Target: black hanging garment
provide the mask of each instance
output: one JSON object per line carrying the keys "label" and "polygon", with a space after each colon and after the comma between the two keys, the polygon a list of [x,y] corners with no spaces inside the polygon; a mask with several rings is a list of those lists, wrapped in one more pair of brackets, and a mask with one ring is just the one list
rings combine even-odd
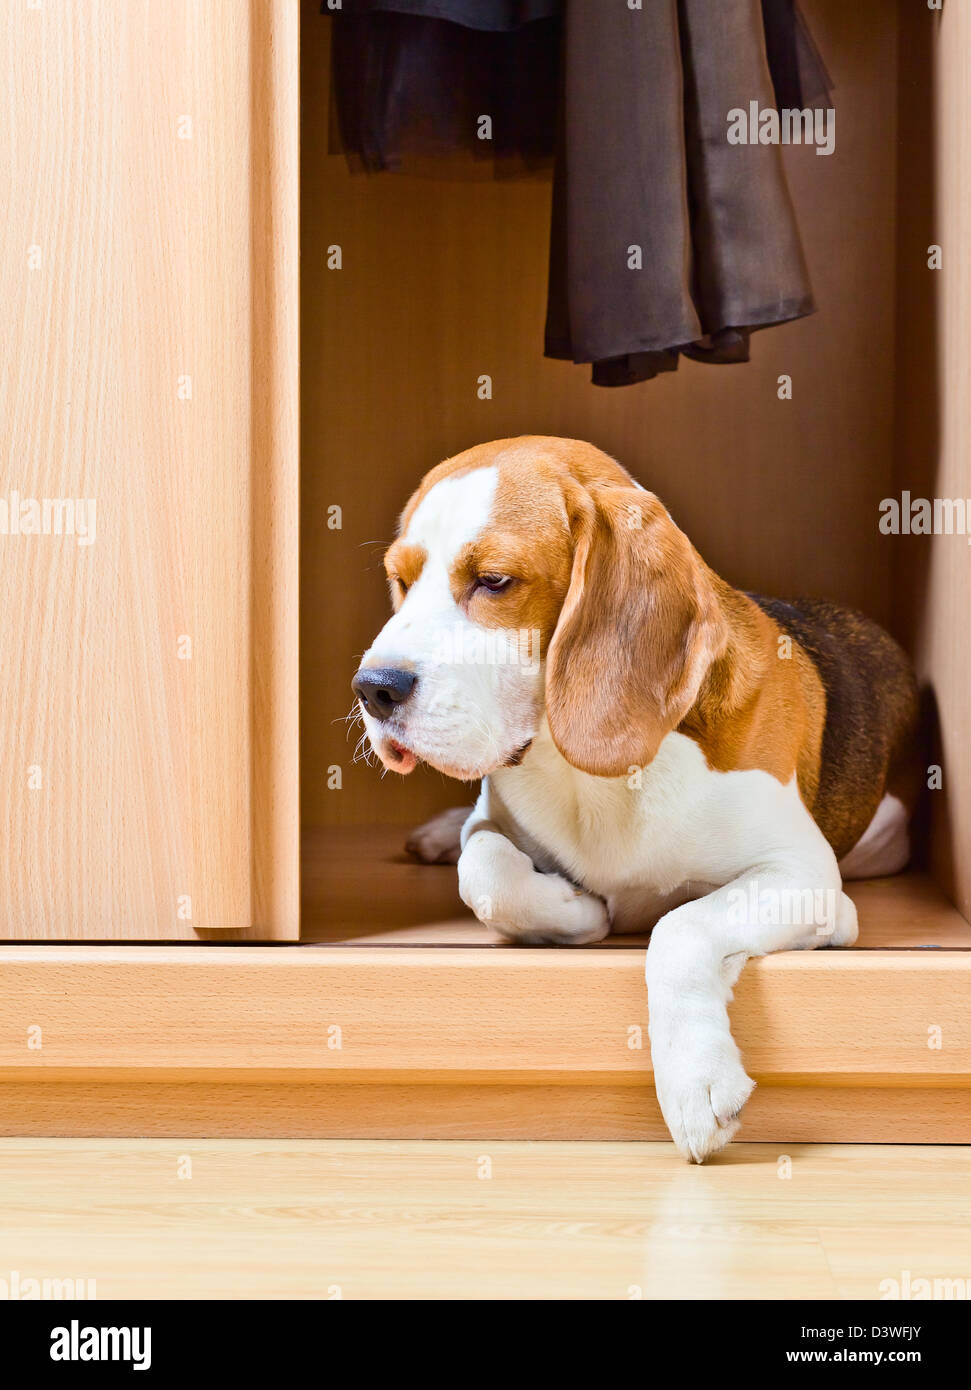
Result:
{"label": "black hanging garment", "polygon": [[[346,154],[353,169],[435,175],[447,160],[448,175],[462,174],[462,162],[486,167],[482,172],[500,177],[550,165],[554,153],[558,86],[561,0],[343,0],[340,12],[334,12],[331,59],[331,87],[335,119],[331,123],[331,147]],[[486,113],[491,119],[490,139],[480,139],[479,118]]]}
{"label": "black hanging garment", "polygon": [[[778,145],[727,143],[728,113],[735,108],[800,107],[828,96],[829,78],[793,0],[645,0],[639,10],[620,0],[345,0],[334,27],[332,77],[340,144],[351,161],[366,169],[427,171],[438,160],[458,154],[491,161],[496,174],[542,165],[556,148],[545,355],[592,364],[595,384],[627,385],[676,368],[681,354],[716,363],[747,361],[750,331],[808,315],[815,307]],[[481,141],[477,124],[483,112],[492,118],[491,140]]]}

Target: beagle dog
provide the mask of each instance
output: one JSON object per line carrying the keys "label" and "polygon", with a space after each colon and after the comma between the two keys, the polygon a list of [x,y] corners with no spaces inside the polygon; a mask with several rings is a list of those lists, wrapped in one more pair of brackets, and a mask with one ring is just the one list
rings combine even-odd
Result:
{"label": "beagle dog", "polygon": [[352,683],[372,748],[386,768],[407,775],[420,759],[453,778],[483,782],[475,809],[446,813],[415,833],[411,846],[424,860],[457,860],[461,897],[474,913],[513,942],[579,946],[619,932],[652,931],[646,958],[651,1053],[659,1104],[678,1149],[698,1163],[730,1141],[753,1086],[730,1032],[727,1003],[745,960],[773,951],[853,944],[857,914],[841,879],[896,873],[908,861],[908,813],[917,788],[912,749],[918,694],[910,662],[885,631],[855,612],[817,601],[783,602],[737,591],[710,570],[657,498],[603,452],[581,441],[528,436],[478,445],[432,468],[408,503],[385,560],[395,612],[367,652]]}

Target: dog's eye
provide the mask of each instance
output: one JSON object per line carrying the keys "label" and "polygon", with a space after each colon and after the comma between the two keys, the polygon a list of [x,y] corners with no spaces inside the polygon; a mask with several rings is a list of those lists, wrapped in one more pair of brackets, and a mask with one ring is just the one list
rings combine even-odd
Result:
{"label": "dog's eye", "polygon": [[477,577],[477,586],[485,589],[491,593],[499,593],[506,589],[512,582],[512,576],[493,574],[482,574]]}
{"label": "dog's eye", "polygon": [[398,576],[394,576],[392,581],[396,586],[401,596],[404,597],[408,591],[408,585],[402,580]]}

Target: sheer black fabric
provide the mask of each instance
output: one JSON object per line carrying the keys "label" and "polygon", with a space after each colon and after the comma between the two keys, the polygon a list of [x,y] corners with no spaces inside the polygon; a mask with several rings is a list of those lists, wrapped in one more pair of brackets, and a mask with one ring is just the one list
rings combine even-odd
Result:
{"label": "sheer black fabric", "polygon": [[[815,307],[778,146],[727,143],[729,110],[829,103],[829,77],[793,0],[644,0],[641,10],[602,0],[345,0],[335,21],[332,72],[341,147],[351,161],[368,170],[423,172],[457,156],[499,175],[538,166],[555,156],[545,352],[552,357],[592,363],[595,384],[624,386],[676,368],[681,355],[717,364],[747,360],[751,330],[805,316]],[[482,139],[481,115],[491,118],[488,138]]]}
{"label": "sheer black fabric", "polygon": [[795,0],[761,0],[767,57],[776,96],[776,103],[779,108],[801,109],[810,105],[831,106],[832,81],[824,62]]}
{"label": "sheer black fabric", "polygon": [[[508,176],[551,165],[554,150],[559,61],[560,21],[552,16],[512,24],[514,5],[492,6],[509,12],[511,27],[474,27],[437,18],[431,12],[450,7],[443,3],[422,6],[419,0],[387,0],[380,6],[361,0],[334,22],[331,71],[338,140],[334,148],[344,151],[353,167],[370,172],[386,171],[435,175],[447,160],[449,176],[462,173],[460,159],[486,175]],[[479,4],[454,4],[455,11],[476,12],[487,7],[484,0]],[[491,125],[484,139],[480,116],[488,115]],[[407,14],[392,6],[410,4]]]}
{"label": "sheer black fabric", "polygon": [[[341,0],[340,10],[344,15],[357,16],[382,12],[445,20],[472,29],[497,32],[512,31],[534,20],[558,16],[562,7],[562,0]],[[322,11],[328,11],[327,0],[323,0]]]}

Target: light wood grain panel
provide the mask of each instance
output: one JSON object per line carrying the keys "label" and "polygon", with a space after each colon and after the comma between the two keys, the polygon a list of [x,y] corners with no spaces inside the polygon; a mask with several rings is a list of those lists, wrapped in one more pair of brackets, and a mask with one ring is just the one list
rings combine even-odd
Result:
{"label": "light wood grain panel", "polygon": [[[890,556],[877,531],[877,505],[890,486],[893,451],[897,8],[880,0],[809,0],[807,14],[836,80],[838,116],[836,153],[820,158],[808,147],[784,152],[820,311],[809,319],[754,335],[751,364],[714,368],[685,361],[678,373],[630,389],[593,388],[588,368],[542,358],[551,186],[543,179],[495,182],[350,176],[340,156],[327,156],[327,21],[314,0],[303,0],[303,259],[304,655],[302,692],[305,820],[310,825],[420,820],[462,789],[421,769],[405,781],[351,762],[358,729],[348,737],[342,720],[352,705],[349,683],[359,657],[388,613],[380,555],[407,495],[433,462],[481,440],[521,433],[573,434],[605,447],[659,493],[709,562],[731,582],[776,594],[813,593],[850,602],[885,620],[890,608]],[[477,400],[475,383],[482,372],[493,376],[493,400]],[[793,401],[777,399],[777,377],[793,376]],[[343,530],[327,529],[327,507],[343,507]],[[327,269],[327,247],[343,250],[343,269]],[[342,767],[342,790],[328,788],[326,769]]]}
{"label": "light wood grain panel", "polygon": [[[903,198],[898,251],[899,284],[896,434],[898,440],[894,497],[907,489],[914,498],[963,499],[971,527],[971,114],[971,13],[966,5],[947,4],[941,13],[928,14],[921,6],[903,6],[907,57],[902,56],[900,90],[900,180]],[[944,785],[929,794],[932,863],[962,912],[971,917],[971,641],[967,632],[971,605],[971,552],[966,534],[887,537],[885,544],[895,552],[897,623],[914,648],[935,730],[927,761],[941,765]],[[933,244],[942,247],[941,269],[928,269],[928,253]]]}
{"label": "light wood grain panel", "polygon": [[[93,1078],[0,1081],[0,1135],[14,1137],[112,1137],[235,1138],[454,1139],[552,1141],[669,1140],[669,1134],[650,1083],[618,1085],[607,1080],[584,1084],[341,1083],[210,1081],[113,1081]],[[824,1081],[814,1085],[759,1085],[745,1109],[744,1142],[803,1143],[971,1143],[971,1087],[836,1086]]]}
{"label": "light wood grain panel", "polygon": [[912,1273],[965,1276],[971,1184],[966,1152],[955,1147],[736,1144],[703,1169],[682,1162],[669,1144],[397,1143],[179,1140],[150,1141],[4,1141],[0,1146],[0,1275],[94,1278],[98,1298],[603,1298],[878,1298],[882,1279]]}
{"label": "light wood grain panel", "polygon": [[943,1212],[937,1220],[921,1219],[909,1200],[905,1182],[899,1188],[903,1218],[871,1226],[864,1214],[857,1224],[835,1222],[822,1218],[818,1233],[841,1299],[909,1299],[967,1300],[971,1282],[968,1237],[969,1217],[962,1201],[959,1205],[960,1215],[950,1218]]}
{"label": "light wood grain panel", "polygon": [[[3,320],[0,413],[4,423],[3,488],[36,498],[94,498],[98,533],[90,546],[64,536],[0,536],[4,616],[0,645],[0,820],[4,827],[0,882],[0,933],[8,937],[192,937],[198,927],[255,928],[257,935],[289,937],[297,932],[296,527],[297,485],[297,4],[292,0],[101,3],[3,7],[0,55],[8,99],[0,174],[0,300]],[[182,639],[192,640],[191,660],[178,659]],[[30,787],[29,768],[38,767],[42,786]]]}
{"label": "light wood grain panel", "polygon": [[[173,1068],[215,1070],[237,1079],[240,1073],[379,1079],[382,1072],[404,1081],[644,1078],[650,1075],[643,951],[402,947],[396,949],[250,946],[88,947],[23,945],[0,948],[0,1069],[15,1068],[24,1076],[76,1067],[164,1075]],[[750,963],[740,979],[732,1008],[733,1031],[749,1070],[756,1079],[874,1085],[971,1086],[971,952],[944,951],[789,952]],[[29,1047],[32,1026],[42,1028],[42,1048]]]}

